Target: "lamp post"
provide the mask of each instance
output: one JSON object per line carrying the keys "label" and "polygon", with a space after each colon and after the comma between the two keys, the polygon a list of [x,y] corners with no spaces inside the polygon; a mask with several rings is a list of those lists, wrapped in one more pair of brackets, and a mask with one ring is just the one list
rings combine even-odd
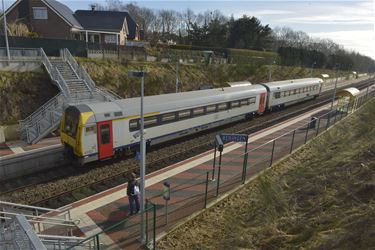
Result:
{"label": "lamp post", "polygon": [[146,244],[145,240],[146,238],[144,214],[145,210],[145,172],[146,152],[144,136],[144,79],[145,73],[142,67],[142,71],[130,71],[129,70],[128,75],[132,77],[137,77],[141,78],[141,101],[140,106],[141,104],[140,111],[140,155],[141,153],[140,162],[140,201],[141,223],[141,242]]}
{"label": "lamp post", "polygon": [[336,64],[335,67],[335,77],[336,77],[334,89],[333,97],[332,97],[331,110],[333,109],[334,102],[336,95],[337,88],[338,76],[338,70],[339,64]]}
{"label": "lamp post", "polygon": [[178,92],[179,88],[179,58],[176,63],[176,93]]}
{"label": "lamp post", "polygon": [[272,80],[272,66],[276,64],[276,61],[273,61],[269,69],[269,82],[273,81]]}
{"label": "lamp post", "polygon": [[8,60],[10,60],[10,55],[9,46],[7,32],[6,14],[5,11],[4,0],[2,0],[3,17],[4,25],[4,33],[6,46],[7,56]]}
{"label": "lamp post", "polygon": [[313,77],[313,71],[316,64],[316,63],[315,61],[312,65],[311,72],[311,77]]}

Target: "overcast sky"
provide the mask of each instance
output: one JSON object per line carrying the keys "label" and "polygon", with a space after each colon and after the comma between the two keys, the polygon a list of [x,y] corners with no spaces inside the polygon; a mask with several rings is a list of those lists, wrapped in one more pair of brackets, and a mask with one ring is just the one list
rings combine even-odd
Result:
{"label": "overcast sky", "polygon": [[[143,0],[137,0],[138,5],[147,7],[153,9],[170,9],[181,11],[189,8],[196,12],[202,12],[217,9],[229,16],[233,14],[236,17],[240,17],[245,14],[251,16],[256,16],[261,20],[263,24],[268,24],[272,27],[281,26],[287,26],[295,30],[301,30],[315,37],[325,38],[329,38],[338,43],[343,45],[347,49],[352,49],[375,59],[375,0],[357,1],[350,0],[331,1],[313,0],[307,1],[299,0],[292,1],[270,0],[262,0],[218,1],[210,0],[202,1],[192,0],[188,1],[178,0],[171,1]],[[88,9],[90,3],[98,3],[105,4],[106,0],[59,0],[74,10],[79,9]],[[15,1],[8,1],[8,5]],[[130,1],[122,1],[125,3]]]}

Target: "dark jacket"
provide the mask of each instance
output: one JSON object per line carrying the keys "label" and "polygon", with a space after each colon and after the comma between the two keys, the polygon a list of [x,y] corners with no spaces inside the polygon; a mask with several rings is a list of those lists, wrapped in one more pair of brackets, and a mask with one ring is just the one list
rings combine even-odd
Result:
{"label": "dark jacket", "polygon": [[135,181],[134,180],[130,180],[128,183],[127,188],[127,195],[130,196],[134,196],[135,194],[134,189],[135,185]]}

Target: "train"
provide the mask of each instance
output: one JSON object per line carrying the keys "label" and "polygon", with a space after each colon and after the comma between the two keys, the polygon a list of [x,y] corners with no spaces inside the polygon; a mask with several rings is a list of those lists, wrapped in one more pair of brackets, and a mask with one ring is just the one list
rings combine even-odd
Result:
{"label": "train", "polygon": [[[284,108],[294,104],[315,98],[321,93],[323,80],[319,78],[305,78],[234,87],[228,87],[158,95],[144,97],[144,124],[146,145],[151,146],[220,126]],[[60,127],[61,141],[65,148],[67,154],[73,158],[76,163],[83,165],[90,162],[99,161],[123,155],[139,148],[140,112],[140,97],[116,100],[111,102],[101,102],[72,105],[66,108],[63,114]]]}

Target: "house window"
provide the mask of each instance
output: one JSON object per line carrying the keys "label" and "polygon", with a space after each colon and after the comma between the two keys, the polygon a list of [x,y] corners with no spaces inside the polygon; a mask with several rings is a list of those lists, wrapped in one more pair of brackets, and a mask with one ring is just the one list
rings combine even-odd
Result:
{"label": "house window", "polygon": [[107,34],[104,36],[104,42],[108,44],[117,44],[117,35],[113,35]]}
{"label": "house window", "polygon": [[44,19],[44,20],[48,19],[47,10],[47,8],[45,7],[33,7],[33,18],[36,19]]}

